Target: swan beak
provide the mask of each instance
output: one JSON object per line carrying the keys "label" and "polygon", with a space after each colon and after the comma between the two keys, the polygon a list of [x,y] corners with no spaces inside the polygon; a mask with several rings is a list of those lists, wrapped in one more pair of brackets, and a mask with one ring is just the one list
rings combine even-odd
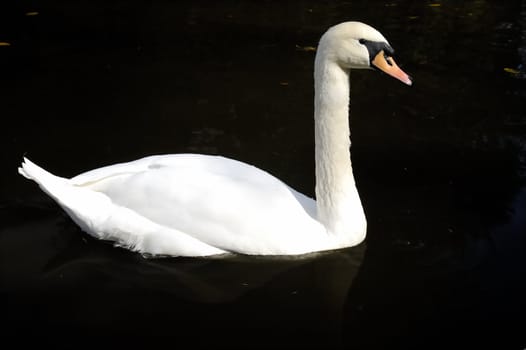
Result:
{"label": "swan beak", "polygon": [[399,80],[408,85],[412,85],[412,81],[409,75],[399,68],[392,57],[385,54],[382,49],[375,57],[372,62],[374,66],[387,74]]}

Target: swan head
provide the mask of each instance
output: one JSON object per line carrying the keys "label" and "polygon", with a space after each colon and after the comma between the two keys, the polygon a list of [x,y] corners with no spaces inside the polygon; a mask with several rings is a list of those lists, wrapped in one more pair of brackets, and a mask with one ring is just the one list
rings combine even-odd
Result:
{"label": "swan head", "polygon": [[346,70],[353,69],[378,69],[408,85],[412,84],[411,78],[397,66],[393,58],[394,50],[382,34],[371,26],[360,22],[345,22],[329,28],[321,38],[318,48],[319,57],[330,60]]}

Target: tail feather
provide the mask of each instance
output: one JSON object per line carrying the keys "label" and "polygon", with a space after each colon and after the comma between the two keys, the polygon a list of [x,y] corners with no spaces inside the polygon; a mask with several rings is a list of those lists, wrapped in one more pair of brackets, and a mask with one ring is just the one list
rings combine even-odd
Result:
{"label": "tail feather", "polygon": [[23,176],[27,179],[32,179],[29,174],[25,171],[23,166],[24,166],[24,163],[22,163],[22,167],[21,165],[18,169],[18,173]]}
{"label": "tail feather", "polygon": [[72,185],[68,179],[54,175],[40,167],[25,157],[22,165],[18,170],[21,175],[36,182],[42,190],[58,203],[81,228],[88,233],[97,237],[101,238],[94,228],[105,220],[111,211],[112,204],[110,199],[106,195],[83,188]]}
{"label": "tail feather", "polygon": [[20,174],[26,178],[37,182],[41,187],[43,182],[56,181],[58,180],[63,181],[68,181],[67,179],[56,176],[50,173],[24,157],[23,161],[21,165],[18,169],[19,174]]}
{"label": "tail feather", "polygon": [[132,249],[137,245],[137,238],[133,233],[125,234],[122,233],[113,238],[115,231],[106,224],[114,214],[117,208],[105,194],[72,184],[69,179],[57,176],[40,167],[25,157],[24,160],[18,171],[23,176],[36,182],[42,190],[52,198],[71,218],[82,230],[96,238],[113,240]]}
{"label": "tail feather", "polygon": [[220,254],[225,251],[202,242],[180,231],[162,226],[150,220],[127,208],[115,205],[107,195],[82,186],[77,186],[68,179],[56,176],[25,158],[18,170],[21,175],[36,182],[44,192],[56,201],[82,230],[96,238],[115,241],[116,244],[136,251],[158,255],[170,255],[199,256]]}

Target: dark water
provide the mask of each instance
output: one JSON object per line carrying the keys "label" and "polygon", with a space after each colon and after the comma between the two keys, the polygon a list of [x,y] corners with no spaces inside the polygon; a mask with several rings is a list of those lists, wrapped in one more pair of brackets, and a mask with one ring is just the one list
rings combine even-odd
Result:
{"label": "dark water", "polygon": [[[447,348],[525,349],[526,343],[526,193],[524,169],[526,156],[526,1],[519,1],[188,1],[33,1],[4,3],[0,12],[0,42],[11,43],[0,47],[0,111],[2,118],[0,197],[0,299],[3,324],[0,334],[15,336],[18,341],[80,347],[124,345],[141,349],[151,342],[171,348],[211,346],[218,348]],[[69,176],[103,165],[161,153],[194,152],[226,155],[266,169],[300,191],[312,196],[314,183],[312,106],[312,74],[314,54],[310,49],[329,26],[347,20],[361,20],[381,30],[396,50],[398,63],[415,79],[411,89],[377,72],[351,72],[352,157],[357,182],[369,223],[367,242],[353,249],[288,259],[241,257],[214,259],[148,259],[87,237],[33,185],[15,173],[23,154],[58,175]]]}

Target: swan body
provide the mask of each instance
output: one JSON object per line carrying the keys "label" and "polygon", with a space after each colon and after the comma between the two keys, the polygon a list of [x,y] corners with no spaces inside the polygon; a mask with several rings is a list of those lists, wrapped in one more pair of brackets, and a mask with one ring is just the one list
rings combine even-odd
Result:
{"label": "swan body", "polygon": [[180,154],[151,156],[127,163],[115,164],[86,172],[70,179],[55,176],[25,158],[19,170],[20,174],[38,183],[42,190],[56,201],[82,230],[99,239],[109,240],[132,250],[153,255],[186,256],[206,256],[229,253],[257,255],[291,255],[348,247],[361,243],[366,236],[366,221],[352,172],[349,147],[350,141],[348,116],[349,96],[349,69],[354,68],[378,68],[407,84],[411,84],[409,77],[398,68],[390,56],[392,49],[382,35],[370,26],[357,22],[345,22],[329,29],[320,39],[315,62],[315,126],[316,201],[298,192],[267,172],[245,163],[222,157],[197,154]]}

